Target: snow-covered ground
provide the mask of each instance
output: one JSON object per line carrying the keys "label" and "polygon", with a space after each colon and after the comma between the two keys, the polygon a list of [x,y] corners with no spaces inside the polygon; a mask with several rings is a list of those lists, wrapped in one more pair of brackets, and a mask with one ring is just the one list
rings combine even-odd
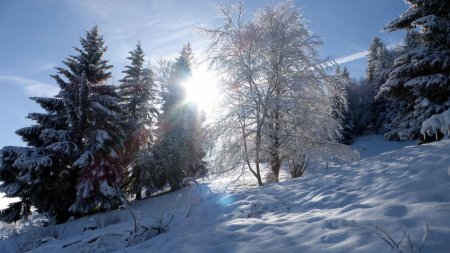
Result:
{"label": "snow-covered ground", "polygon": [[406,146],[412,146],[416,145],[416,141],[385,141],[382,135],[364,135],[366,136],[361,136],[355,139],[353,144],[351,145],[353,149],[357,150],[360,154],[361,159],[362,159],[397,149],[402,148]]}
{"label": "snow-covered ground", "polygon": [[[168,231],[145,241],[133,239],[141,243],[131,244],[129,238],[134,226],[127,209],[79,219],[66,224],[39,229],[33,229],[29,232],[0,241],[0,252],[16,252],[18,248],[25,250],[33,245],[41,245],[32,252],[217,252],[362,252],[401,252],[393,249],[378,235],[389,241],[388,235],[398,242],[406,232],[414,246],[419,247],[424,233],[424,225],[428,224],[427,240],[421,252],[450,252],[450,140],[418,146],[411,146],[395,149],[393,143],[375,144],[379,137],[373,136],[365,140],[358,140],[353,146],[362,148],[362,160],[348,165],[330,167],[315,173],[307,173],[305,177],[260,187],[248,188],[246,183],[252,180],[247,174],[232,184],[228,185],[237,175],[224,175],[173,193],[134,203],[132,207],[138,214],[140,224],[148,228],[158,223],[169,224]],[[376,150],[391,150],[378,155]],[[407,238],[399,246],[409,244]],[[86,227],[99,227],[92,230]],[[402,146],[406,143],[395,143]]]}

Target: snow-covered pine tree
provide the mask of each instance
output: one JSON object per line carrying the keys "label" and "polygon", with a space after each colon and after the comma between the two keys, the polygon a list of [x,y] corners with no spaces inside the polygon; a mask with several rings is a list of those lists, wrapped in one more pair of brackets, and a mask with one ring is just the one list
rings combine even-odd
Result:
{"label": "snow-covered pine tree", "polygon": [[69,168],[79,151],[73,140],[73,134],[68,123],[68,117],[63,99],[58,97],[50,98],[33,98],[46,112],[29,114],[28,118],[34,120],[37,124],[15,131],[27,143],[28,147],[5,147],[1,150],[0,173],[0,179],[3,183],[0,188],[6,197],[19,197],[19,201],[11,204],[0,213],[0,219],[5,222],[12,222],[30,215],[32,205],[36,208],[38,212],[53,216],[56,222],[64,222],[69,216],[68,209],[75,199],[76,172]]}
{"label": "snow-covered pine tree", "polygon": [[[389,50],[381,40],[379,37],[375,37],[369,47],[369,49],[366,72],[367,83],[372,87],[371,94],[374,98],[379,91],[381,86],[388,78],[388,74],[392,71],[392,67],[394,62],[394,57],[397,52],[398,48],[394,48],[393,50]],[[397,105],[395,101],[389,100],[382,97],[376,97],[370,105],[370,113],[372,117],[370,118],[369,123],[373,130],[384,133],[389,130],[389,126],[392,119],[391,115]]]}
{"label": "snow-covered pine tree", "polygon": [[126,193],[136,195],[136,199],[142,199],[142,190],[150,176],[149,166],[151,157],[151,147],[153,140],[153,127],[156,121],[157,111],[155,104],[155,85],[153,79],[153,74],[150,69],[144,67],[144,53],[139,42],[133,51],[129,51],[130,55],[127,59],[131,61],[130,65],[125,66],[124,72],[125,76],[120,82],[119,89],[119,93],[121,97],[121,104],[124,112],[123,121],[126,138],[124,148],[122,154],[124,165],[128,168],[124,186]]}
{"label": "snow-covered pine tree", "polygon": [[368,51],[367,62],[366,75],[369,82],[370,82],[383,83],[386,79],[393,61],[391,56],[391,52],[387,48],[380,38],[375,37],[369,47]]}
{"label": "snow-covered pine tree", "polygon": [[2,220],[10,222],[21,218],[29,214],[31,205],[36,207],[39,212],[54,216],[57,222],[65,221],[69,215],[86,213],[98,209],[111,207],[115,201],[115,191],[113,186],[118,183],[122,172],[116,150],[121,147],[121,129],[117,119],[120,112],[118,96],[115,92],[114,87],[105,83],[110,76],[108,70],[112,67],[102,57],[106,50],[102,37],[95,26],[86,33],[86,37],[80,39],[82,48],[74,48],[80,53],[63,61],[67,68],[57,67],[58,74],[53,76],[60,88],[60,92],[53,98],[33,98],[47,113],[29,113],[28,118],[36,121],[36,125],[16,131],[28,145],[28,147],[4,147],[1,153],[0,180],[4,182],[1,187],[8,197],[19,197],[20,201],[11,205],[1,213]]}
{"label": "snow-covered pine tree", "polygon": [[[94,27],[86,33],[86,38],[80,38],[82,49],[76,48],[80,55],[68,57],[64,63],[69,69],[59,68],[59,75],[55,76],[58,81],[68,87],[67,92],[75,95],[73,124],[77,147],[80,151],[80,155],[72,165],[72,169],[78,170],[78,177],[76,198],[75,202],[69,209],[72,213],[83,214],[112,208],[118,205],[119,199],[115,187],[122,181],[123,169],[119,152],[123,145],[123,133],[119,119],[121,114],[120,100],[115,87],[106,83],[111,76],[109,71],[112,67],[103,57],[107,49],[104,45],[103,37],[99,33],[97,27]],[[81,82],[73,82],[81,75]],[[66,82],[60,75],[65,77]]]}
{"label": "snow-covered pine tree", "polygon": [[388,24],[385,29],[390,31],[401,30],[413,31],[418,30],[416,34],[410,33],[410,42],[404,53],[395,60],[394,69],[390,72],[388,80],[383,84],[377,97],[384,97],[397,100],[404,104],[391,125],[393,130],[385,134],[385,139],[398,140],[408,140],[415,139],[421,136],[419,132],[422,122],[434,114],[440,113],[450,107],[450,2],[439,0],[406,0],[410,5],[409,9],[401,16]]}
{"label": "snow-covered pine tree", "polygon": [[[348,102],[348,94],[347,96],[348,87],[351,82],[350,78],[350,74],[347,68],[345,66],[342,71],[338,65],[335,72],[336,82],[334,83],[335,87],[339,90],[339,94],[345,94],[345,97],[339,96],[334,96],[334,104],[336,105],[333,109],[333,113],[334,117],[338,119],[342,127],[342,136],[340,140],[341,143],[349,145],[353,142],[354,129],[354,125],[353,120],[349,111]],[[345,101],[341,101],[342,98],[345,98]]]}
{"label": "snow-covered pine tree", "polygon": [[192,76],[192,68],[193,56],[191,48],[188,43],[182,50],[180,55],[175,62],[169,80],[165,85],[162,97],[163,101],[162,112],[159,119],[158,134],[158,140],[154,150],[158,168],[162,169],[166,176],[166,180],[173,191],[182,187],[183,181],[186,177],[194,177],[206,174],[205,162],[202,160],[205,154],[202,148],[202,129],[201,131],[202,114],[195,105],[186,103],[186,91],[183,85]]}

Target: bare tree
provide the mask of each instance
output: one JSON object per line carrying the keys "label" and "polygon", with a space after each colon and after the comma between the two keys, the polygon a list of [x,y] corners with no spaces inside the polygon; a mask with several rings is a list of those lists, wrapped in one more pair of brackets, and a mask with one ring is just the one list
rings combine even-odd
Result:
{"label": "bare tree", "polygon": [[328,75],[326,69],[328,59],[320,59],[317,52],[321,43],[307,28],[307,23],[302,17],[300,10],[294,8],[292,2],[288,1],[258,11],[252,20],[247,22],[242,2],[231,6],[218,8],[223,20],[222,26],[202,29],[211,41],[208,54],[212,66],[223,74],[223,85],[224,105],[215,128],[221,137],[220,150],[216,157],[219,165],[234,168],[238,166],[246,166],[258,180],[258,184],[262,186],[260,162],[269,162],[275,180],[277,182],[282,161],[293,161],[289,164],[297,164],[299,159],[319,154],[318,149],[334,150],[343,147],[336,143],[340,136],[341,130],[340,122],[334,115],[333,105],[336,97],[345,98],[345,94],[339,92],[334,83],[338,81],[336,77]]}

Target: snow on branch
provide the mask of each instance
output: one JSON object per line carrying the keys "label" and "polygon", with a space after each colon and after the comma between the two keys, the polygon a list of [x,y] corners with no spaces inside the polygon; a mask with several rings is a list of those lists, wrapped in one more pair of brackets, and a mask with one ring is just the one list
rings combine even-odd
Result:
{"label": "snow on branch", "polygon": [[78,154],[79,150],[77,146],[74,142],[68,141],[63,141],[61,142],[57,142],[50,145],[46,146],[46,150],[61,153],[68,155],[73,154]]}
{"label": "snow on branch", "polygon": [[82,168],[92,164],[94,160],[94,156],[92,152],[88,151],[86,151],[74,162],[72,166],[78,168]]}
{"label": "snow on branch", "polygon": [[48,167],[52,166],[53,162],[50,156],[48,155],[41,155],[36,152],[31,152],[29,153],[21,153],[18,158],[14,161],[13,166],[18,168],[21,169],[31,171],[31,170],[36,171],[38,171],[46,167]]}
{"label": "snow on branch", "polygon": [[50,128],[46,128],[41,131],[39,138],[43,141],[49,143],[47,142],[58,141],[64,141],[70,139],[70,131],[68,130],[57,130]]}
{"label": "snow on branch", "polygon": [[420,131],[422,135],[433,135],[433,134],[437,136],[438,132],[440,132],[446,136],[448,137],[450,134],[450,109],[448,110],[447,110],[442,113],[433,115],[428,119],[423,122]]}
{"label": "snow on branch", "polygon": [[114,118],[119,116],[118,115],[117,112],[114,111],[101,104],[98,102],[93,102],[92,104],[92,108],[99,112],[103,113],[105,115],[110,118]]}

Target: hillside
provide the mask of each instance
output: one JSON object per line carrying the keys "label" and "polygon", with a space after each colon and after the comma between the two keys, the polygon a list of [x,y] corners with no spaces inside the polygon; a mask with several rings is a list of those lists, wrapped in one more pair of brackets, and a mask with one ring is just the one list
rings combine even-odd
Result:
{"label": "hillside", "polygon": [[[414,247],[420,247],[426,223],[429,227],[426,242],[421,252],[448,252],[450,245],[450,141],[446,140],[420,146],[409,146],[368,157],[348,165],[331,167],[309,174],[302,178],[254,188],[237,190],[233,185],[227,189],[223,189],[225,176],[195,185],[180,191],[135,203],[131,207],[137,212],[141,225],[148,227],[157,223],[163,224],[170,223],[167,232],[131,246],[128,240],[133,229],[132,221],[127,209],[75,220],[66,225],[52,226],[42,229],[29,229],[29,232],[0,241],[0,251],[10,252],[41,244],[34,252],[219,252],[401,252],[392,249],[379,235],[389,241],[388,235],[398,242],[406,232]],[[366,149],[374,146],[364,141],[360,146]],[[398,247],[409,245],[407,238]],[[98,226],[93,230],[85,228]]]}

